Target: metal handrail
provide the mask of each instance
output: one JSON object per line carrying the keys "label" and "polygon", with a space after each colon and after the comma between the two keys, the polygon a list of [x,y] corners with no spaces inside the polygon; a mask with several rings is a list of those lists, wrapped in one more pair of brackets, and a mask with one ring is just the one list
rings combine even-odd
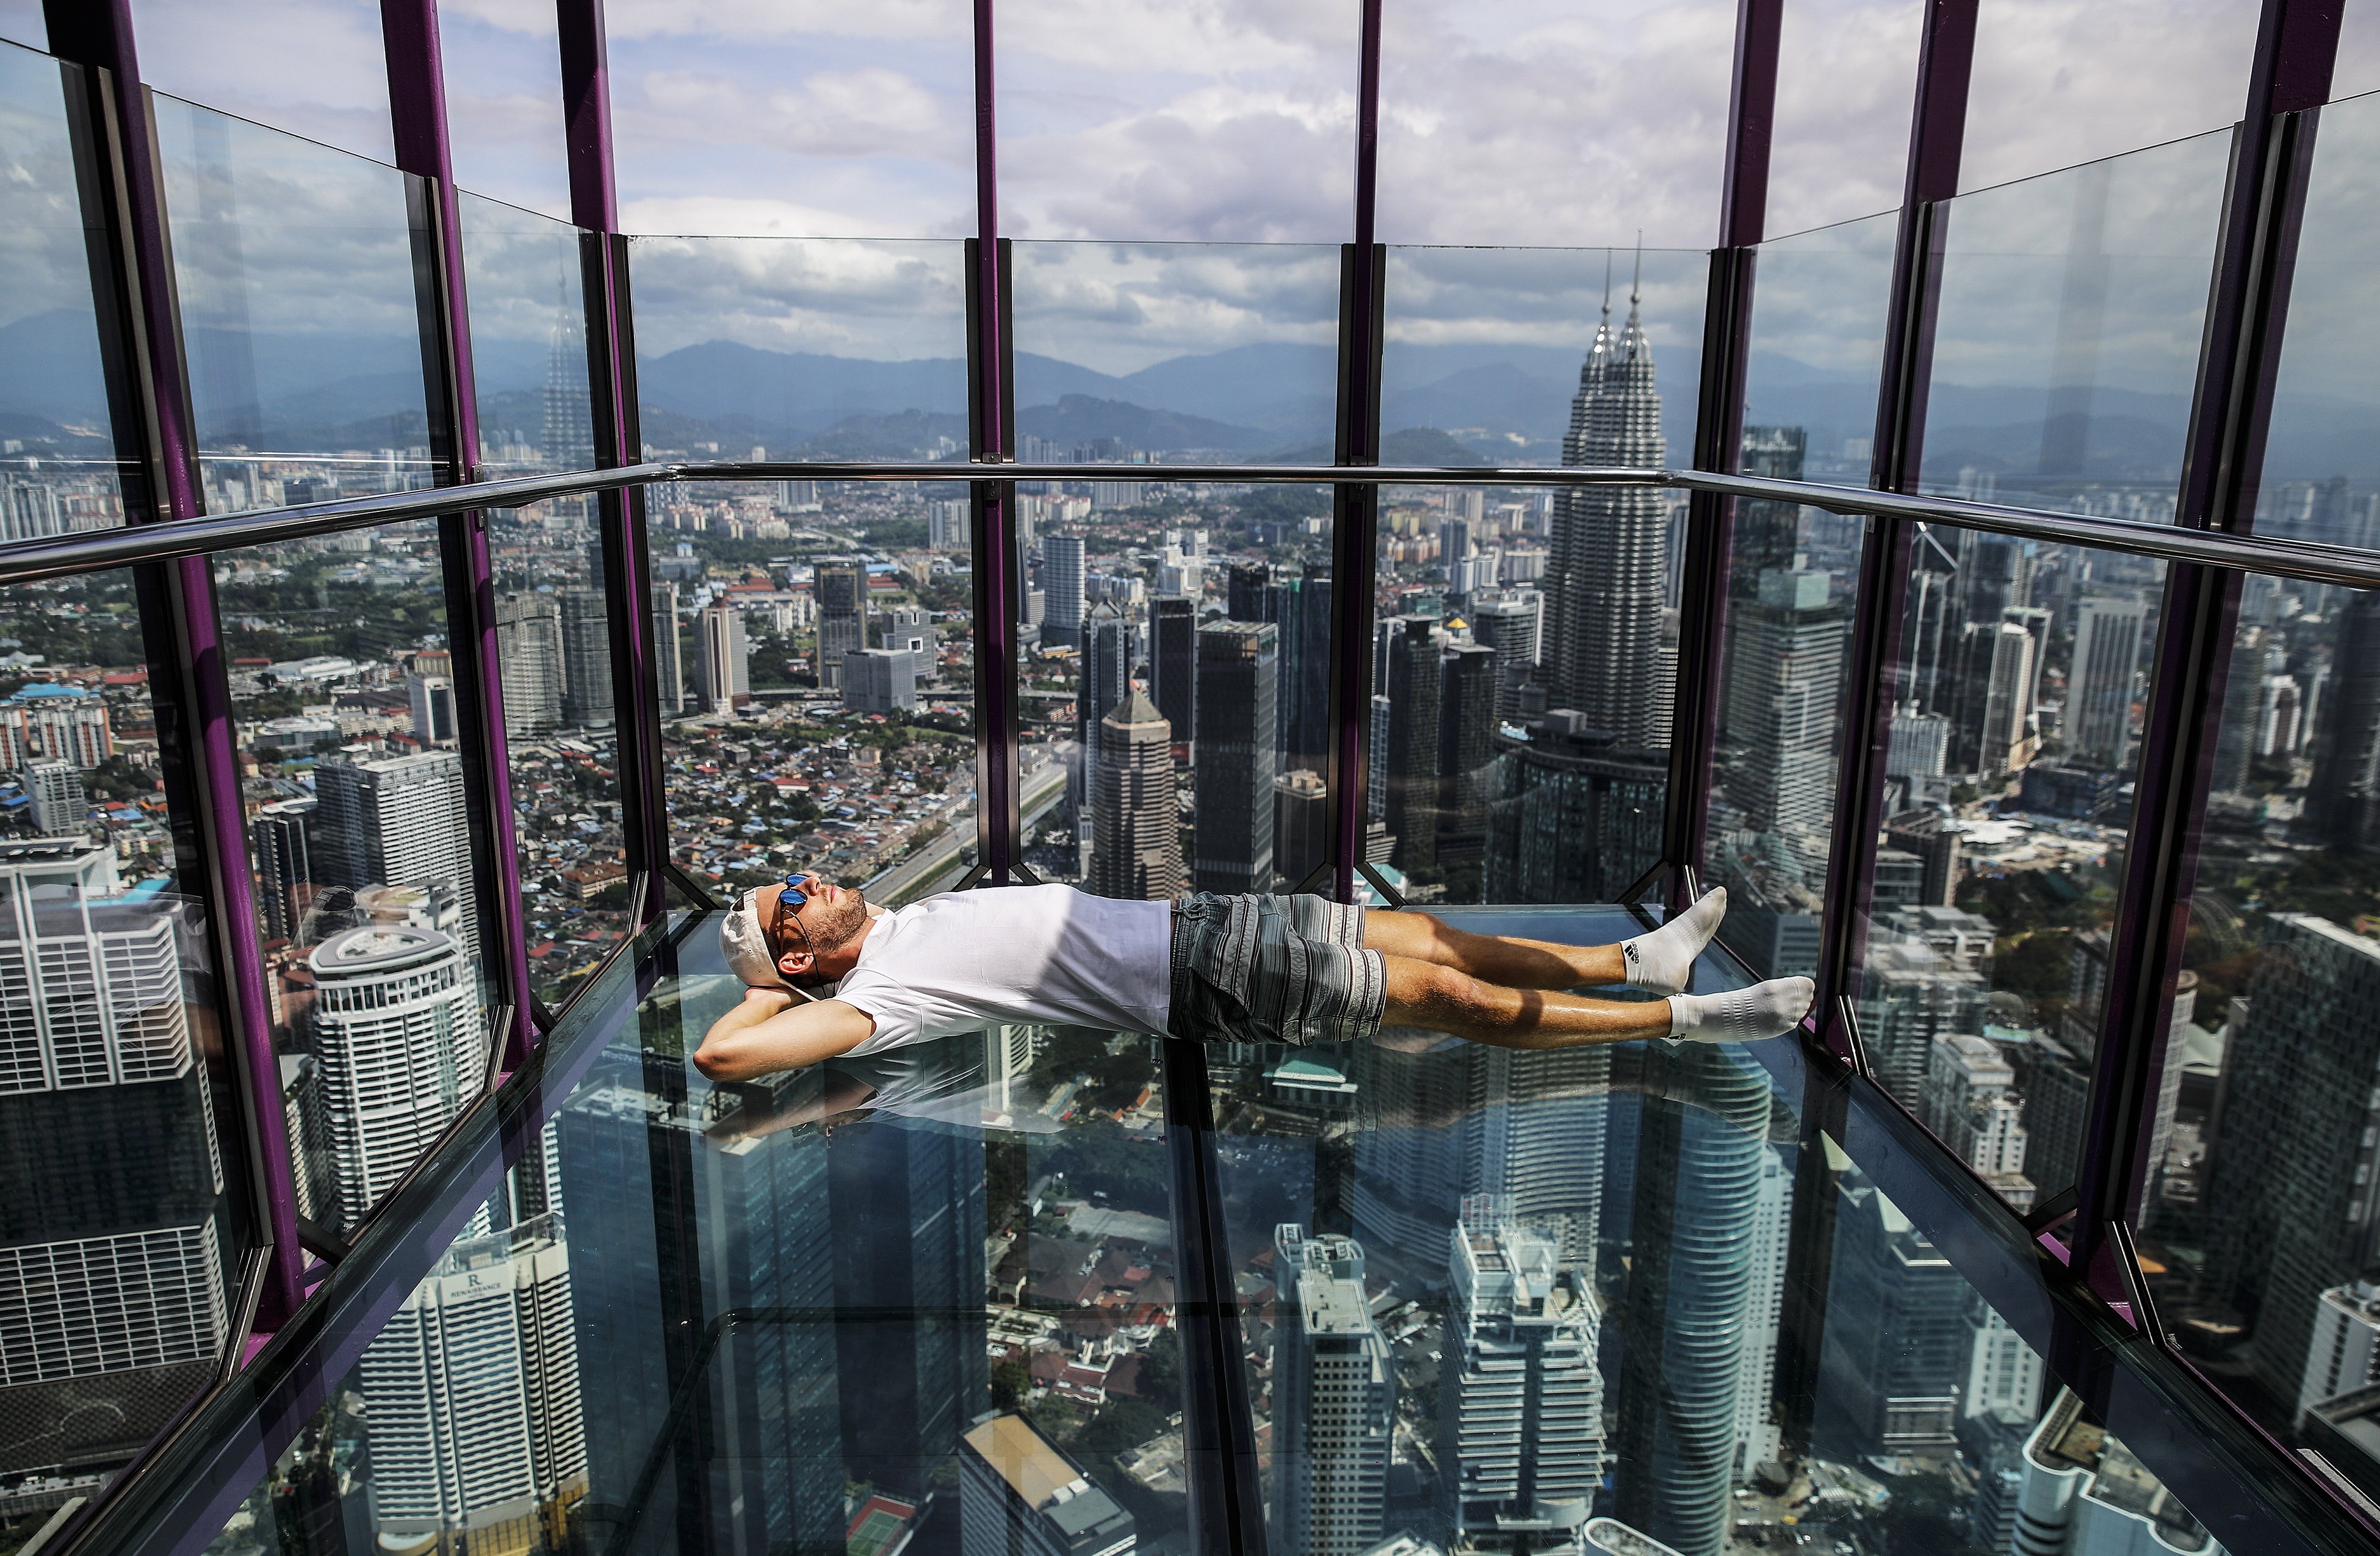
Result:
{"label": "metal handrail", "polygon": [[1165,464],[1096,466],[1058,464],[896,460],[848,462],[655,462],[616,468],[524,477],[133,526],[0,544],[0,586],[228,550],[472,510],[523,507],[555,498],[660,483],[803,480],[943,482],[1095,480],[1318,485],[1495,486],[1572,488],[1610,485],[1647,486],[1801,504],[1845,515],[1893,517],[2359,589],[2380,589],[2380,552],[2101,517],[1761,478],[1649,468],[1330,466]]}

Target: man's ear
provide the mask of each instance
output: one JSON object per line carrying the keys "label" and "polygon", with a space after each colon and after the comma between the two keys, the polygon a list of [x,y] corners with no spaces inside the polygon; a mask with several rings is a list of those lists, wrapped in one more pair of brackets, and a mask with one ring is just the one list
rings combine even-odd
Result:
{"label": "man's ear", "polygon": [[781,973],[789,979],[796,979],[805,975],[811,970],[814,960],[813,954],[808,950],[787,951],[780,959],[777,965]]}

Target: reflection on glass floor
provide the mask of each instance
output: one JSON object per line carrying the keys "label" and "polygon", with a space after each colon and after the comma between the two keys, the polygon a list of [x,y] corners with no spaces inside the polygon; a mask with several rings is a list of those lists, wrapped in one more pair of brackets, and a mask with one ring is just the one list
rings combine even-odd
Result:
{"label": "reflection on glass floor", "polygon": [[[1189,1490],[1226,1466],[1185,1458],[1176,1210],[1157,1046],[1139,1035],[1012,1027],[739,1087],[712,1087],[685,1057],[738,993],[700,919],[641,970],[607,976],[543,1056],[542,1098],[514,1103],[512,1166],[456,1174],[443,1200],[408,1205],[423,1259],[393,1281],[266,1475],[218,1488],[216,1551],[437,1553],[902,1550],[1101,1556],[1194,1549]],[[2087,1552],[2217,1549],[2156,1477],[2051,1386],[2038,1357],[1835,1142],[1801,1118],[1800,1068],[1746,1050],[1664,1043],[1519,1054],[1393,1032],[1355,1051],[1210,1048],[1223,1198],[1270,1556],[1453,1551],[2001,1551]],[[1450,913],[1470,925],[1590,942],[1631,931],[1621,915]]]}

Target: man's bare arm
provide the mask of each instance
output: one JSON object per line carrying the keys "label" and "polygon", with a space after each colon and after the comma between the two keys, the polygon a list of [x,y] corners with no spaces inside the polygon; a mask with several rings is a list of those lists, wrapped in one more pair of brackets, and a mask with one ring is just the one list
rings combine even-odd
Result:
{"label": "man's bare arm", "polygon": [[713,1081],[746,1081],[771,1073],[808,1066],[845,1053],[873,1034],[873,1019],[855,1006],[832,1000],[797,1003],[788,991],[755,989],[747,991],[745,1000],[712,1025],[692,1058],[698,1068]]}

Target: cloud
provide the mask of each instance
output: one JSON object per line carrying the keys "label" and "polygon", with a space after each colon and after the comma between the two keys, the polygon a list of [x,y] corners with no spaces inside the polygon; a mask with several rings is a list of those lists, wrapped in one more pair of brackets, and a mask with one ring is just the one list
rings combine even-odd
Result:
{"label": "cloud", "polygon": [[1285,343],[1330,345],[1336,341],[1340,261],[1336,247],[1026,242],[1016,244],[1012,257],[1015,350],[1049,356],[1121,375],[1177,355],[1214,353],[1242,346]]}
{"label": "cloud", "polygon": [[384,162],[394,159],[385,64],[377,7],[334,0],[138,0],[133,6],[141,72],[148,84],[165,91]]}
{"label": "cloud", "polygon": [[835,239],[638,237],[630,246],[639,355],[654,356],[709,340],[728,340],[776,351],[801,351],[886,360],[965,357],[964,280],[960,245],[954,242],[894,242]]}

